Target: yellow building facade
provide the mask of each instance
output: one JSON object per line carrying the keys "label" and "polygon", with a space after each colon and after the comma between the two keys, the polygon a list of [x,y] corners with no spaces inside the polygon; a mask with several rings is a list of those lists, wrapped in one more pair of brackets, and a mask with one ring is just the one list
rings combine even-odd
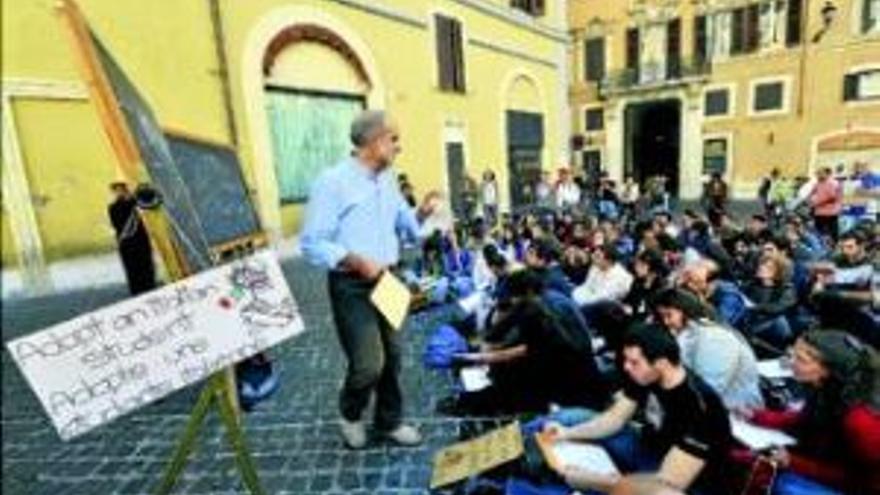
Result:
{"label": "yellow building facade", "polygon": [[579,164],[588,169],[602,168],[619,181],[628,175],[644,182],[649,176],[664,175],[683,199],[699,197],[704,177],[716,171],[728,180],[735,197],[754,199],[760,178],[776,167],[789,177],[810,175],[818,166],[851,167],[855,161],[868,161],[875,170],[880,168],[880,2],[873,0],[804,1],[800,0],[581,0],[570,3],[569,15],[573,38],[571,91],[573,140]]}
{"label": "yellow building facade", "polygon": [[[420,195],[431,189],[455,191],[466,174],[478,179],[484,170],[492,169],[500,180],[503,204],[509,201],[510,184],[526,169],[551,167],[568,162],[570,125],[567,11],[564,1],[446,0],[158,0],[147,2],[80,0],[79,5],[88,22],[150,104],[161,126],[235,146],[262,224],[273,240],[296,235],[309,182],[323,168],[350,152],[346,137],[349,117],[362,108],[385,109],[395,116],[402,130],[403,151],[397,163]],[[31,284],[48,284],[46,266],[56,261],[113,249],[113,236],[106,214],[109,183],[116,177],[114,156],[76,64],[70,41],[51,1],[11,0],[3,3],[3,192],[2,233],[4,269],[20,269]]]}

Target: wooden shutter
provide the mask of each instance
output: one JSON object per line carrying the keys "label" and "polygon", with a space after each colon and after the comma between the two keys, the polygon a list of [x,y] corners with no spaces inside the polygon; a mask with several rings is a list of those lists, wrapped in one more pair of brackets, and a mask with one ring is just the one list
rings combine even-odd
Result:
{"label": "wooden shutter", "polygon": [[629,73],[627,77],[632,78],[631,82],[638,82],[639,78],[640,54],[640,34],[638,28],[630,28],[627,30],[626,41],[626,67]]}
{"label": "wooden shutter", "polygon": [[844,76],[843,95],[843,101],[853,101],[859,99],[859,83],[859,74],[848,74]]}
{"label": "wooden shutter", "polygon": [[605,69],[606,65],[605,56],[605,38],[595,38],[587,39],[585,43],[585,81],[601,81],[605,76]]}
{"label": "wooden shutter", "polygon": [[450,28],[449,19],[441,15],[435,15],[435,25],[439,88],[442,90],[449,90],[453,88],[454,82],[454,77],[452,69],[452,56],[451,47],[449,41],[451,33]]}
{"label": "wooden shutter", "polygon": [[639,48],[640,37],[638,28],[627,28],[626,43],[626,67],[630,69],[636,69],[639,65],[639,58],[640,46]]}
{"label": "wooden shutter", "polygon": [[452,19],[450,24],[451,28],[451,40],[450,40],[452,55],[453,85],[453,89],[460,92],[464,92],[466,87],[463,39],[461,25],[459,21]]}
{"label": "wooden shutter", "polygon": [[458,20],[437,14],[435,18],[436,39],[439,86],[441,90],[464,92],[466,85],[463,46],[463,40],[461,24]]}
{"label": "wooden shutter", "polygon": [[760,7],[757,3],[747,6],[745,18],[744,47],[745,52],[750,53],[754,52],[758,49],[760,42],[760,31],[759,27],[760,23]]}
{"label": "wooden shutter", "polygon": [[546,9],[546,4],[545,0],[532,0],[532,11],[531,13],[535,16],[544,16]]}
{"label": "wooden shutter", "polygon": [[700,15],[694,18],[694,47],[693,51],[695,59],[698,65],[702,65],[708,60],[707,45],[707,17],[704,15]]}
{"label": "wooden shutter", "polygon": [[788,0],[787,11],[786,42],[787,47],[797,45],[801,42],[802,34],[803,0]]}
{"label": "wooden shutter", "polygon": [[667,40],[666,59],[667,79],[675,79],[681,76],[681,22],[680,17],[667,22]]}
{"label": "wooden shutter", "polygon": [[744,37],[745,31],[746,8],[737,8],[732,11],[731,34],[731,47],[730,52],[733,54],[739,54],[744,52],[745,48],[745,41]]}

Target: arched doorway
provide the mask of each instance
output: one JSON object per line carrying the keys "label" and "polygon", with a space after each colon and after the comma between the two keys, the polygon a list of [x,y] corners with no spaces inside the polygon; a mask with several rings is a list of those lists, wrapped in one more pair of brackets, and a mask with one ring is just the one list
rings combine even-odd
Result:
{"label": "arched doorway", "polygon": [[[243,46],[241,73],[244,123],[242,137],[243,148],[250,154],[248,162],[256,192],[255,197],[263,226],[273,242],[281,241],[282,234],[295,232],[302,214],[301,202],[282,201],[278,178],[272,130],[267,110],[269,93],[266,86],[271,84],[302,90],[313,90],[316,97],[324,92],[337,93],[350,93],[364,98],[368,108],[385,109],[385,88],[377,62],[366,42],[355,29],[342,19],[323,9],[302,5],[284,5],[271,10],[261,17],[248,31]],[[348,136],[347,128],[342,137]]]}
{"label": "arched doorway", "polygon": [[272,145],[272,155],[280,209],[282,234],[289,235],[298,230],[299,206],[306,201],[312,182],[325,169],[333,165],[350,153],[351,147],[348,132],[351,120],[368,105],[366,96],[370,89],[371,83],[366,71],[355,53],[344,40],[330,30],[314,25],[305,24],[291,27],[279,33],[270,43],[263,59],[263,68],[266,109]]}

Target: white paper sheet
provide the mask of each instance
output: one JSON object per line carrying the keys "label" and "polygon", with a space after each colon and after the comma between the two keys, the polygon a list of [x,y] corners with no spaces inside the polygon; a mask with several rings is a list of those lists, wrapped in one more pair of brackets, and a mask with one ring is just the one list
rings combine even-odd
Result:
{"label": "white paper sheet", "polygon": [[466,297],[461,299],[457,303],[462,310],[468,315],[475,313],[482,304],[483,300],[483,293],[478,291]]}
{"label": "white paper sheet", "polygon": [[796,444],[796,439],[780,431],[762,427],[751,424],[735,416],[730,416],[733,436],[742,442],[753,450],[764,450],[773,447],[777,447],[788,446]]}
{"label": "white paper sheet", "polygon": [[465,390],[469,392],[474,392],[482,390],[490,386],[492,382],[488,375],[489,371],[489,366],[472,366],[463,368],[460,371],[461,379]]}
{"label": "white paper sheet", "polygon": [[774,359],[770,360],[763,360],[758,362],[757,366],[759,374],[767,378],[789,378],[793,377],[793,373],[789,366],[784,365],[782,359]]}
{"label": "white paper sheet", "polygon": [[619,471],[613,461],[602,446],[576,442],[560,441],[553,444],[552,449],[557,461],[560,466],[576,466],[597,474],[604,475],[618,475]]}

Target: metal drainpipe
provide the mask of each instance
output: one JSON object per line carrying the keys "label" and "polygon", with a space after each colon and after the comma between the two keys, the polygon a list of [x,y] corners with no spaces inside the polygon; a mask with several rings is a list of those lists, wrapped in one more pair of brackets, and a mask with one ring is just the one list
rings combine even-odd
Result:
{"label": "metal drainpipe", "polygon": [[238,135],[231,93],[231,87],[229,79],[228,62],[226,51],[226,40],[224,32],[219,0],[208,0],[209,7],[214,38],[214,45],[216,53],[218,65],[217,74],[219,76],[228,132],[231,143],[233,147],[237,148],[238,144]]}

